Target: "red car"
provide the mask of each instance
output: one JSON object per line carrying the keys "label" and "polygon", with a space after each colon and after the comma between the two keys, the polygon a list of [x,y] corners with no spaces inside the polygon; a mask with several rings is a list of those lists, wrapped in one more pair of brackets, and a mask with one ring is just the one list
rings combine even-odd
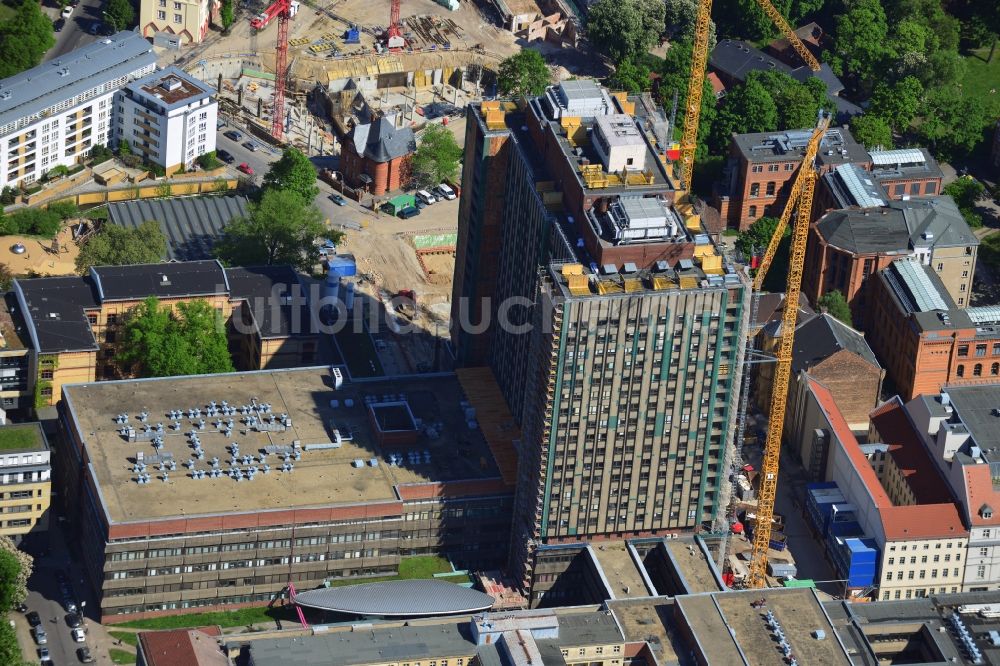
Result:
{"label": "red car", "polygon": [[246,163],[242,163],[236,168],[240,171],[248,175],[254,175],[254,170]]}

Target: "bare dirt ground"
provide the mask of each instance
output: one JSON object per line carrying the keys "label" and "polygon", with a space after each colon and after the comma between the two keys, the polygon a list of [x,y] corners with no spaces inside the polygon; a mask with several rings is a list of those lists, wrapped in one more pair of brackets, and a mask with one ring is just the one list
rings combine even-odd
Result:
{"label": "bare dirt ground", "polygon": [[[53,245],[51,240],[36,237],[14,236],[4,236],[3,244],[0,248],[0,262],[6,265],[14,275],[63,275],[76,273],[75,261],[80,249],[72,240],[72,226],[67,226],[62,229],[57,237],[60,249],[58,256],[45,250]],[[19,243],[23,244],[26,250],[23,254],[15,254],[10,248]]]}
{"label": "bare dirt ground", "polygon": [[452,282],[455,265],[455,258],[453,253],[423,253],[423,263],[427,270],[427,280],[432,285],[447,285],[450,289]]}

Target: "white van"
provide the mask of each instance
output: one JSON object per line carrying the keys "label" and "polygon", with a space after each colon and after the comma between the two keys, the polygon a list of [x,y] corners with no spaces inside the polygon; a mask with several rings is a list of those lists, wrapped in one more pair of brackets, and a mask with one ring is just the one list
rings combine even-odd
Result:
{"label": "white van", "polygon": [[418,190],[415,195],[424,203],[428,205],[435,203],[437,200],[434,196],[425,190]]}
{"label": "white van", "polygon": [[446,184],[442,183],[436,188],[445,199],[452,200],[456,198],[456,195],[453,189]]}

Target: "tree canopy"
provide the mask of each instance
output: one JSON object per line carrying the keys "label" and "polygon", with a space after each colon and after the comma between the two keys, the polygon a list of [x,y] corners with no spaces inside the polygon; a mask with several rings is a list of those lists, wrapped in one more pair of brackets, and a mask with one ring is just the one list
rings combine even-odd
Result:
{"label": "tree canopy", "polygon": [[732,133],[768,132],[776,130],[778,125],[778,109],[768,89],[756,79],[748,79],[744,85],[736,87],[727,94],[719,108],[709,141],[710,150],[714,153],[722,153],[730,143]]}
{"label": "tree canopy", "polygon": [[105,224],[100,231],[84,243],[76,260],[76,268],[81,273],[86,273],[91,266],[114,266],[136,264],[156,263],[162,261],[166,255],[167,241],[157,221],[147,221],[132,230],[113,224]]}
{"label": "tree canopy", "polygon": [[259,202],[251,203],[248,217],[232,219],[224,229],[223,235],[215,247],[216,256],[230,265],[291,265],[303,271],[309,271],[320,261],[316,241],[325,238],[338,242],[343,234],[327,227],[324,223],[321,211],[312,203],[303,203],[301,197],[292,191],[272,188],[264,191]]}
{"label": "tree canopy", "polygon": [[541,95],[551,79],[549,69],[540,53],[531,49],[523,49],[516,54],[504,59],[500,64],[498,72],[498,86],[501,95],[518,97]]}
{"label": "tree canopy", "polygon": [[126,366],[125,370],[138,377],[157,377],[228,372],[235,370],[229,355],[224,322],[220,314],[203,300],[178,303],[173,311],[169,306],[161,307],[156,297],[150,297],[128,312],[123,326],[121,351],[115,357]]}
{"label": "tree canopy", "polygon": [[[24,602],[27,598],[27,582],[32,573],[34,562],[32,556],[19,549],[10,537],[0,535],[0,554],[6,562],[2,565],[3,572],[0,576],[0,613],[8,611],[16,605]],[[16,570],[11,564],[12,560],[16,565]],[[1,658],[0,663],[8,663]]]}
{"label": "tree canopy", "polygon": [[834,35],[834,49],[828,55],[832,69],[842,75],[852,75],[857,78],[866,80],[870,78],[889,53],[888,24],[885,12],[879,0],[844,0],[846,12],[836,17]]}
{"label": "tree canopy", "polygon": [[[773,217],[765,216],[758,219],[748,228],[740,233],[736,241],[736,247],[748,259],[754,255],[762,255],[767,247],[777,228],[780,219]],[[791,225],[785,227],[781,240],[764,281],[763,288],[767,291],[777,292],[785,290],[788,270],[791,235]]]}
{"label": "tree canopy", "polygon": [[135,20],[135,10],[130,0],[108,0],[104,12],[104,18],[114,30],[123,30],[131,27]]}
{"label": "tree canopy", "polygon": [[923,141],[930,146],[941,159],[950,160],[960,155],[970,153],[984,137],[984,129],[989,122],[988,110],[983,98],[975,95],[967,95],[957,86],[942,86],[930,91],[925,98],[924,108],[918,134]]}
{"label": "tree canopy", "polygon": [[[682,41],[693,42],[698,6],[698,0],[665,0],[665,18],[666,32],[671,42]],[[708,47],[710,51],[715,47],[717,40],[716,36],[717,30],[715,20],[710,22]]]}
{"label": "tree canopy", "polygon": [[441,124],[428,124],[421,137],[417,149],[412,158],[412,170],[414,179],[419,186],[423,187],[436,185],[448,180],[453,180],[458,176],[460,162],[463,152],[462,148],[458,145],[451,130]]}
{"label": "tree canopy", "polygon": [[892,129],[882,117],[871,113],[867,113],[853,117],[850,123],[851,131],[856,140],[871,150],[881,146],[885,149],[892,149],[893,145]]}
{"label": "tree canopy", "polygon": [[599,0],[588,8],[586,29],[588,38],[595,48],[616,63],[629,58],[635,58],[647,52],[658,40],[665,28],[665,8],[663,0]]}
{"label": "tree canopy", "polygon": [[825,309],[829,314],[849,326],[853,326],[852,316],[850,308],[843,295],[840,290],[832,290],[823,295],[816,304],[821,308]]}
{"label": "tree canopy", "polygon": [[55,43],[52,21],[41,11],[40,4],[31,0],[19,0],[14,17],[0,24],[0,78],[5,78],[35,66],[39,63],[44,55]]}
{"label": "tree canopy", "polygon": [[219,17],[223,30],[227,32],[234,22],[235,18],[234,11],[233,0],[222,0]]}
{"label": "tree canopy", "polygon": [[976,207],[979,200],[984,197],[986,191],[984,185],[976,179],[967,176],[958,178],[943,189],[943,193],[950,196],[954,199],[966,222],[973,228],[979,228],[983,225],[982,215],[977,212]]}
{"label": "tree canopy", "polygon": [[635,62],[631,59],[627,59],[617,64],[615,71],[608,80],[609,86],[616,90],[624,90],[631,93],[639,93],[650,89],[651,84],[649,67],[642,62]]}
{"label": "tree canopy", "polygon": [[308,157],[298,149],[291,147],[284,150],[280,159],[273,163],[263,178],[263,189],[278,189],[294,193],[305,203],[312,203],[319,193],[316,171]]}
{"label": "tree canopy", "polygon": [[923,86],[915,76],[908,76],[893,83],[881,82],[875,86],[871,100],[871,113],[884,119],[893,130],[900,132],[908,128],[919,109],[924,91]]}
{"label": "tree canopy", "polygon": [[[690,41],[679,41],[671,44],[661,65],[661,78],[659,87],[661,104],[668,110],[673,107],[673,95],[677,92],[678,124],[682,126],[684,121],[683,111],[686,107],[689,76],[689,71],[691,64],[693,45]],[[706,76],[703,86],[702,102],[699,125],[697,160],[707,156],[707,143],[713,123],[717,114],[716,99],[711,85]]]}

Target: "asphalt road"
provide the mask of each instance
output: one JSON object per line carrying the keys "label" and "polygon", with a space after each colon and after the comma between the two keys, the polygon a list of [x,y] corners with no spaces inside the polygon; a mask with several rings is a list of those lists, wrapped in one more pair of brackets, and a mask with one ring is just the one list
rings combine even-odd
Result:
{"label": "asphalt road", "polygon": [[[254,171],[253,181],[259,184],[262,177],[267,171],[271,163],[280,157],[280,152],[254,139],[241,129],[230,126],[226,126],[217,132],[216,150],[224,150],[230,153],[234,158],[234,162],[229,166],[234,169],[242,163],[248,164]],[[234,141],[224,136],[224,132],[234,130],[240,133],[241,137],[239,141]],[[256,151],[251,151],[242,145],[249,140],[259,147]]]}
{"label": "asphalt road", "polygon": [[[56,43],[45,56],[43,60],[49,61],[92,42],[98,39],[98,35],[91,35],[88,31],[93,22],[101,20],[103,8],[103,0],[81,0],[79,6],[75,8],[72,15],[67,19],[63,28],[60,32],[55,33]],[[50,0],[43,5],[43,11],[55,22],[60,16],[60,8]]]}

